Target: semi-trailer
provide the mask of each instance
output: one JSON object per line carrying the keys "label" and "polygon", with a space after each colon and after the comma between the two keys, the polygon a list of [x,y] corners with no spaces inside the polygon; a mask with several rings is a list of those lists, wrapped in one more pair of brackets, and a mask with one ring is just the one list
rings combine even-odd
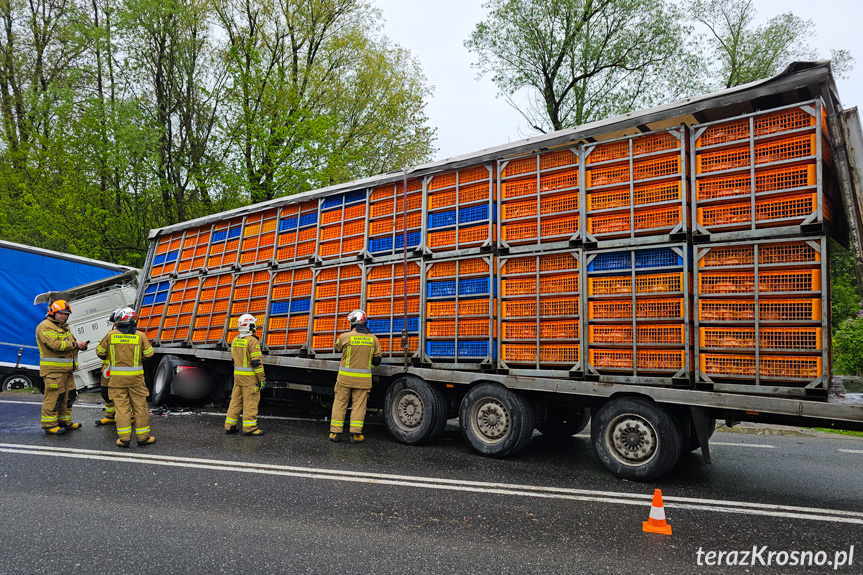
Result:
{"label": "semi-trailer", "polygon": [[773,78],[438,162],[282,198],[154,230],[137,299],[139,326],[153,342],[157,357],[149,373],[155,403],[173,394],[188,398],[225,397],[232,383],[230,349],[239,315],[250,312],[259,320],[269,392],[284,397],[332,393],[339,361],[333,345],[351,310],[363,307],[384,351],[384,363],[375,369],[370,405],[381,407],[388,431],[399,441],[416,445],[439,438],[448,419],[457,417],[465,441],[485,456],[506,457],[525,447],[535,430],[554,436],[571,436],[591,422],[591,440],[602,463],[618,477],[647,481],[668,473],[684,452],[699,448],[709,462],[709,439],[717,420],[766,422],[863,430],[863,407],[831,400],[830,251],[841,244],[853,250],[859,277],[863,256],[861,237],[861,125],[856,109],[842,110],[828,62],[800,62]]}

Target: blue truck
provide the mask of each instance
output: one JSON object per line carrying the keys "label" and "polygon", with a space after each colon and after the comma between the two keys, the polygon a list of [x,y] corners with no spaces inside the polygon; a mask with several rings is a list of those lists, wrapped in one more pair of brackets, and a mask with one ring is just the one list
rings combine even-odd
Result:
{"label": "blue truck", "polygon": [[[107,318],[115,308],[133,303],[138,270],[124,266],[0,240],[0,300],[6,313],[16,317],[15,321],[9,321],[0,342],[0,386],[1,390],[20,389],[31,386],[42,387],[39,375],[39,355],[34,336],[35,327],[44,317],[47,304],[56,299],[67,299],[71,304],[73,311],[69,321],[70,327],[80,340],[97,341],[107,330]],[[79,370],[75,375],[78,389],[98,385],[98,371],[100,363],[92,349],[79,354]]]}

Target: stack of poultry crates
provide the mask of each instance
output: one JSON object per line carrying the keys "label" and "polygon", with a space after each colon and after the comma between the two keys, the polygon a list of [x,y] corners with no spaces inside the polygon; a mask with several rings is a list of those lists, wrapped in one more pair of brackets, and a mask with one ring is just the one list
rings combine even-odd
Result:
{"label": "stack of poultry crates", "polygon": [[825,185],[825,171],[831,167],[831,155],[826,136],[825,111],[821,101],[817,101],[692,127],[692,175],[696,252],[695,325],[698,337],[695,353],[695,385],[713,390],[786,395],[824,395],[829,384],[830,358],[828,248],[826,233],[830,225],[832,200]]}

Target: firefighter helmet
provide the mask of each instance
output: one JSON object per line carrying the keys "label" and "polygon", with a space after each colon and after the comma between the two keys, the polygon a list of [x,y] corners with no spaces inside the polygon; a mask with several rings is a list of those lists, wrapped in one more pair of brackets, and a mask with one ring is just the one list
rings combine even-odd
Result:
{"label": "firefighter helmet", "polygon": [[350,324],[352,326],[363,324],[367,321],[367,314],[362,310],[353,310],[347,317]]}
{"label": "firefighter helmet", "polygon": [[239,317],[237,321],[237,325],[238,329],[241,334],[247,334],[253,332],[256,326],[256,319],[254,315],[248,314],[244,314]]}
{"label": "firefighter helmet", "polygon": [[122,307],[117,310],[112,314],[115,325],[127,325],[133,323],[137,321],[137,316],[133,309],[129,307]]}
{"label": "firefighter helmet", "polygon": [[66,300],[57,300],[49,305],[47,313],[48,316],[52,316],[58,312],[64,313],[71,314],[71,308]]}

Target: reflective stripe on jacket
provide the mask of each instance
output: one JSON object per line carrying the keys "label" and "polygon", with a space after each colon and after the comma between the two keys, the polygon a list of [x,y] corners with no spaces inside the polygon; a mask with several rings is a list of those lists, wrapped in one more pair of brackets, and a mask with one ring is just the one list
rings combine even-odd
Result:
{"label": "reflective stripe on jacket", "polygon": [[130,387],[144,383],[144,373],[142,360],[153,355],[154,351],[146,335],[140,331],[130,334],[124,334],[115,328],[108,332],[100,342],[96,350],[97,355],[108,363],[110,374],[109,387]]}
{"label": "reflective stripe on jacket", "polygon": [[347,387],[367,389],[372,387],[372,357],[382,357],[382,352],[378,338],[372,333],[359,333],[354,329],[349,332],[340,335],[335,344],[335,350],[343,353],[338,374],[337,382]]}
{"label": "reflective stripe on jacket", "polygon": [[235,385],[247,386],[248,385],[254,385],[261,381],[265,381],[265,375],[262,360],[262,354],[259,340],[251,334],[238,336],[231,342],[231,350],[234,367],[234,379]]}
{"label": "reflective stripe on jacket", "polygon": [[50,373],[65,372],[73,372],[77,367],[75,361],[77,349],[74,338],[65,323],[61,324],[49,317],[40,322],[36,329],[36,340],[40,355],[40,377]]}

